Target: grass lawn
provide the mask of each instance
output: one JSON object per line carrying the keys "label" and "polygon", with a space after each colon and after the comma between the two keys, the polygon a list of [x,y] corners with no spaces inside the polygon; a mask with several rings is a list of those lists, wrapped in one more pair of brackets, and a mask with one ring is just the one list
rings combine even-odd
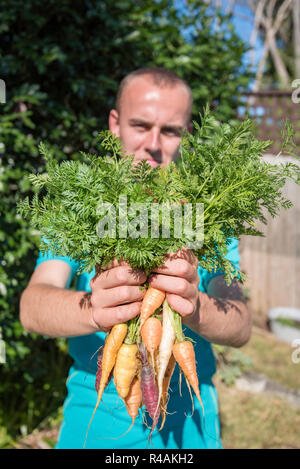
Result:
{"label": "grass lawn", "polygon": [[[260,329],[254,328],[253,334],[247,345],[239,349],[245,354],[252,359],[253,364],[252,371],[263,374],[273,380],[277,381],[287,387],[294,390],[300,390],[300,363],[294,363],[292,359],[292,354],[297,350],[287,343],[277,340],[271,333],[266,333]],[[300,351],[297,355],[300,357]],[[300,331],[299,333],[299,340],[300,338]]]}
{"label": "grass lawn", "polygon": [[253,394],[239,390],[234,386],[228,387],[218,381],[217,388],[219,393],[221,420],[222,441],[224,449],[283,449],[300,448],[300,407],[295,407],[278,398],[259,394]]}
{"label": "grass lawn", "polygon": [[[234,386],[227,386],[217,378],[215,382],[219,395],[223,445],[225,449],[283,449],[300,448],[300,407],[296,407],[277,397],[263,394],[255,394],[239,390]],[[252,359],[252,372],[260,373],[292,390],[300,390],[300,364],[293,363],[291,355],[294,350],[290,345],[277,340],[270,334],[255,329],[248,344],[240,349],[245,354]]]}

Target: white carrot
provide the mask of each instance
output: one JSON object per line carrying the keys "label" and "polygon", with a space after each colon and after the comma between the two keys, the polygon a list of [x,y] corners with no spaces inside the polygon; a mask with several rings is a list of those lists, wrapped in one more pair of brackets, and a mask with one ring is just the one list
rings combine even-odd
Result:
{"label": "white carrot", "polygon": [[172,353],[172,349],[175,341],[175,331],[171,322],[170,317],[170,308],[165,298],[163,305],[163,329],[162,336],[159,348],[159,368],[157,378],[158,387],[159,391],[159,397],[158,402],[160,403],[161,398],[163,389],[163,381],[168,364]]}

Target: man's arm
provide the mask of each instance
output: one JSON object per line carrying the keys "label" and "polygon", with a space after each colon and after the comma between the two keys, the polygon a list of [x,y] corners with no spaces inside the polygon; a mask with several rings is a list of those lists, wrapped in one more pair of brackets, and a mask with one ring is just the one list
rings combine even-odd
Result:
{"label": "man's arm", "polygon": [[127,321],[139,313],[144,292],[138,286],[147,279],[144,273],[133,271],[125,262],[121,265],[116,263],[91,281],[91,293],[69,290],[65,289],[72,268],[65,262],[58,260],[48,260],[39,265],[34,272],[27,287],[22,294],[20,302],[20,319],[23,326],[28,332],[32,332],[53,337],[69,337],[89,334],[99,331],[108,331],[114,324]]}
{"label": "man's arm", "polygon": [[77,292],[65,289],[71,272],[71,267],[66,262],[58,260],[48,260],[39,265],[34,272],[26,289],[23,291],[20,302],[20,319],[23,326],[28,332],[32,332],[53,337],[67,337],[87,334],[97,331],[96,325],[93,321],[91,310],[83,301],[85,292]]}
{"label": "man's arm", "polygon": [[214,343],[222,345],[228,345],[234,347],[239,347],[244,345],[250,338],[252,326],[252,316],[251,312],[247,306],[241,288],[237,282],[233,281],[231,285],[227,286],[223,276],[216,276],[208,283],[207,294],[199,292],[199,302],[193,315],[185,320],[185,324],[204,338]]}

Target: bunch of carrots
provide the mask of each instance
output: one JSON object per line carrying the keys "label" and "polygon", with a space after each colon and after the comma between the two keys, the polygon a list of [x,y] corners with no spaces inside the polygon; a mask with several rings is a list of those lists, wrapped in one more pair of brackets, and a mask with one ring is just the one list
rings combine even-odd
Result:
{"label": "bunch of carrots", "polygon": [[193,389],[203,409],[199,388],[194,347],[190,340],[186,339],[183,334],[180,315],[169,307],[165,292],[149,286],[144,297],[141,308],[140,315],[127,323],[114,325],[106,337],[104,347],[98,352],[96,381],[97,401],[88,427],[87,434],[91,423],[102,398],[104,390],[110,381],[112,377],[118,393],[123,400],[132,422],[126,433],[132,428],[140,408],[144,405],[152,420],[151,435],[158,423],[159,415],[162,417],[161,430],[165,424],[169,385],[177,362],[185,377],[190,393]]}

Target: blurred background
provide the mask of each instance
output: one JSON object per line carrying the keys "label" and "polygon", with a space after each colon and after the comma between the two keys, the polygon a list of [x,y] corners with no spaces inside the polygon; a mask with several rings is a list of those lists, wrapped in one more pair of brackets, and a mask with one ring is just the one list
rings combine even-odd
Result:
{"label": "blurred background", "polygon": [[[26,333],[19,322],[19,298],[34,269],[40,238],[16,212],[16,202],[33,193],[27,177],[28,172],[43,172],[43,162],[38,150],[39,141],[49,142],[58,160],[80,158],[80,150],[95,152],[97,132],[107,128],[108,113],[113,106],[119,82],[128,72],[143,66],[163,66],[173,70],[190,84],[194,98],[193,119],[197,120],[207,101],[219,121],[228,122],[249,116],[257,122],[257,137],[274,141],[264,158],[280,163],[287,160],[298,161],[295,157],[283,154],[275,158],[281,147],[283,120],[289,118],[295,131],[293,153],[300,155],[300,0],[230,0],[226,1],[176,0],[122,0],[113,2],[106,0],[2,0],[0,8],[0,400],[0,448],[51,448],[55,443],[61,416],[61,407],[66,393],[65,380],[71,363],[64,338],[55,340]],[[249,343],[237,351],[226,347],[215,347],[218,369],[215,381],[219,391],[223,444],[225,448],[300,448],[300,443],[300,188],[290,183],[285,186],[285,193],[295,206],[261,227],[266,238],[248,237],[240,241],[241,267],[248,276],[244,291],[254,315],[253,335]]]}

